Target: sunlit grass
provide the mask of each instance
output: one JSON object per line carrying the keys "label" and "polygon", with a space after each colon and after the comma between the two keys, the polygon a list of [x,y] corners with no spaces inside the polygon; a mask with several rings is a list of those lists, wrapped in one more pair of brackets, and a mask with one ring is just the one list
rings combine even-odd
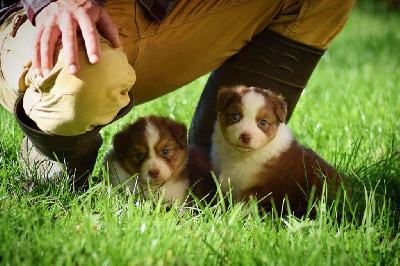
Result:
{"label": "sunlit grass", "polygon": [[[98,265],[155,264],[204,265],[227,264],[258,265],[262,264],[295,265],[368,265],[377,264],[398,265],[400,257],[399,213],[400,209],[400,93],[399,89],[400,81],[400,14],[386,10],[384,4],[368,1],[359,2],[344,30],[333,43],[313,74],[289,124],[302,144],[314,149],[323,157],[349,176],[354,187],[350,198],[339,192],[336,199],[318,201],[315,207],[317,215],[315,219],[286,216],[278,217],[273,213],[258,214],[255,204],[246,207],[238,205],[232,208],[223,205],[223,201],[215,207],[205,207],[179,214],[179,205],[168,212],[158,204],[151,202],[138,204],[135,198],[109,188],[97,177],[87,193],[73,193],[62,184],[36,185],[30,193],[25,187],[18,161],[22,134],[12,116],[0,108],[0,264],[10,265],[31,264],[94,264]],[[104,140],[95,170],[95,177],[102,175],[101,162],[105,152],[111,146],[112,136],[125,124],[148,114],[167,115],[189,126],[196,105],[207,77],[203,77],[189,85],[155,101],[135,107],[130,114],[101,132]]]}

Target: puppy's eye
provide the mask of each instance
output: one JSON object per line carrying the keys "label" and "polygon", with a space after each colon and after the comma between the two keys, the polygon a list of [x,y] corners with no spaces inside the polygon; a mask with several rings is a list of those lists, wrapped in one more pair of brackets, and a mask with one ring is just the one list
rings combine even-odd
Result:
{"label": "puppy's eye", "polygon": [[231,117],[233,121],[238,121],[240,119],[240,115],[237,113],[232,113]]}
{"label": "puppy's eye", "polygon": [[163,156],[165,156],[169,154],[169,150],[168,149],[164,149],[161,151]]}
{"label": "puppy's eye", "polygon": [[140,153],[135,154],[135,158],[140,161],[141,160],[142,160],[144,156],[143,153],[139,152]]}
{"label": "puppy's eye", "polygon": [[261,119],[259,122],[259,126],[264,127],[267,125],[267,121],[265,119]]}

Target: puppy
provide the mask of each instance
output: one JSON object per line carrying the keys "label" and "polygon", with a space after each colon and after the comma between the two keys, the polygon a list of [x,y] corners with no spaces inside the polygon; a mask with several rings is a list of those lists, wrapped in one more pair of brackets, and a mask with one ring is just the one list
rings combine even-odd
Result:
{"label": "puppy", "polygon": [[[108,151],[103,165],[108,165],[111,184],[118,185],[123,184],[122,188],[128,188],[133,191],[138,192],[148,198],[153,194],[156,201],[162,193],[166,202],[172,202],[176,200],[183,201],[188,197],[188,189],[194,185],[199,197],[209,197],[209,195],[203,194],[205,187],[209,186],[209,180],[213,178],[210,173],[211,169],[210,161],[202,150],[194,147],[188,148],[187,141],[187,130],[185,125],[163,117],[150,116],[140,118],[133,124],[127,126],[120,132],[114,136],[113,147]],[[132,177],[137,174],[137,179]]]}
{"label": "puppy", "polygon": [[234,88],[224,88],[219,91],[217,99],[218,116],[215,125],[211,155],[213,168],[220,182],[222,191],[226,193],[231,189],[233,197],[235,202],[247,201],[253,197],[260,201],[258,206],[268,209],[272,207],[271,199],[275,204],[277,209],[280,210],[287,194],[292,213],[299,216],[305,214],[308,204],[308,197],[312,187],[316,185],[318,197],[321,192],[323,181],[320,177],[327,178],[328,183],[334,183],[336,189],[344,176],[340,174],[330,165],[313,151],[299,144],[291,131],[285,124],[287,113],[287,106],[282,97],[274,94],[270,91],[252,87],[239,86]]}

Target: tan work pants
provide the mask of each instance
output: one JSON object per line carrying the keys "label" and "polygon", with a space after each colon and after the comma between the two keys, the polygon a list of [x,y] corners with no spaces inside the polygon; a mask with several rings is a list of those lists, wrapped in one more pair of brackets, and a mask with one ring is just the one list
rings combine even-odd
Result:
{"label": "tan work pants", "polygon": [[[77,135],[90,130],[95,126],[108,123],[114,118],[118,111],[128,103],[129,99],[126,91],[131,90],[138,104],[151,100],[172,91],[217,68],[228,58],[237,53],[261,31],[267,28],[300,42],[323,49],[327,48],[331,41],[343,28],[355,0],[177,0],[172,11],[161,24],[151,18],[141,4],[133,0],[113,0],[106,3],[104,7],[112,17],[119,30],[122,49],[113,49],[105,38],[101,40],[102,53],[100,63],[92,66],[86,58],[83,42],[81,42],[79,55],[81,64],[80,72],[75,76],[69,75],[64,65],[64,57],[61,43],[59,43],[55,59],[56,65],[46,79],[34,75],[30,61],[31,41],[33,33],[33,27],[28,20],[19,28],[15,29],[18,12],[10,17],[0,28],[0,103],[10,111],[18,95],[24,92],[24,108],[29,117],[35,121],[40,129],[48,133],[59,135]],[[17,29],[15,37],[9,34]]]}

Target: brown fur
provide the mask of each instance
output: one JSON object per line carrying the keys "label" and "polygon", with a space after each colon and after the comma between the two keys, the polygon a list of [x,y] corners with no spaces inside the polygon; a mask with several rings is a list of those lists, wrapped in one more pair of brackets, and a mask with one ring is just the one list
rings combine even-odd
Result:
{"label": "brown fur", "polygon": [[260,205],[267,209],[271,208],[271,200],[272,198],[279,211],[287,194],[291,210],[294,214],[300,216],[306,213],[312,187],[315,186],[316,190],[315,198],[319,198],[321,195],[323,180],[324,176],[327,180],[328,187],[332,192],[337,190],[341,180],[345,181],[346,177],[342,174],[338,172],[328,163],[312,150],[300,145],[297,141],[293,141],[289,149],[282,153],[277,157],[266,163],[262,172],[252,178],[256,179],[256,185],[242,191],[244,197],[248,200],[250,196],[254,196],[258,199],[266,198],[261,201]]}

